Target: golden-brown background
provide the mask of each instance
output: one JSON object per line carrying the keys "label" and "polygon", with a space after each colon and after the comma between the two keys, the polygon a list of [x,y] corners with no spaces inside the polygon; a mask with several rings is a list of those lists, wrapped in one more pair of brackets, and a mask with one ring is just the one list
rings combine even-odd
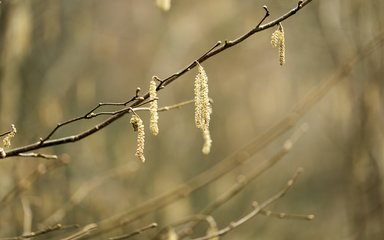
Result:
{"label": "golden-brown background", "polygon": [[[207,157],[200,152],[203,141],[200,131],[194,127],[193,105],[160,114],[160,134],[156,137],[147,133],[145,153],[147,161],[142,165],[135,157],[136,140],[127,116],[95,134],[79,142],[40,150],[41,153],[56,154],[70,163],[51,170],[52,160],[28,158],[9,158],[0,161],[0,237],[16,236],[54,223],[86,225],[134,208],[142,202],[172,189],[217,163],[263,132],[290,112],[293,106],[315,86],[326,79],[367,43],[384,30],[384,2],[380,0],[315,0],[283,23],[286,39],[286,64],[281,67],[278,60],[278,51],[270,46],[270,37],[275,27],[259,33],[203,63],[209,78],[210,95],[214,100],[211,127],[213,143],[211,152]],[[18,130],[11,147],[29,144],[48,134],[58,123],[83,114],[100,102],[122,102],[132,98],[136,88],[147,89],[152,75],[164,78],[183,68],[220,40],[231,40],[246,32],[257,24],[264,14],[263,5],[267,5],[272,15],[265,21],[273,20],[297,5],[296,1],[279,0],[267,1],[245,0],[200,0],[192,1],[174,0],[170,11],[162,12],[152,0],[81,0],[2,0],[0,6],[0,132],[6,132],[13,122]],[[272,207],[272,211],[299,214],[316,214],[315,221],[306,221],[258,216],[230,233],[223,239],[383,239],[384,218],[382,177],[384,169],[383,112],[383,48],[377,48],[375,52],[354,66],[350,74],[335,85],[322,100],[300,119],[298,125],[308,123],[309,131],[301,137],[287,157],[269,170],[212,215],[221,229],[249,212],[253,200],[261,202],[280,190],[298,167],[304,167],[304,172],[292,191]],[[155,221],[161,228],[196,213],[235,184],[237,177],[281,149],[283,143],[291,135],[285,134],[261,151],[248,162],[219,180],[162,210],[154,212],[129,226],[116,230],[113,235],[125,233]],[[159,92],[159,106],[165,106],[193,98],[194,69]],[[100,119],[84,120],[63,128],[55,136],[67,136],[94,126]],[[36,181],[23,179],[37,169],[40,174]],[[144,239],[155,237],[156,229],[140,235]],[[55,212],[61,209],[63,214],[57,221],[51,220]],[[10,198],[5,198],[15,185],[17,194]],[[141,113],[144,122],[148,123],[147,113]]]}

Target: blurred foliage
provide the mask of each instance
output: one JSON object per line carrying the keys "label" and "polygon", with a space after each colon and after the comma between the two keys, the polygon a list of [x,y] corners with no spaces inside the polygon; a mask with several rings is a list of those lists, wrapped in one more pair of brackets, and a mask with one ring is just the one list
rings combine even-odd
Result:
{"label": "blurred foliage", "polygon": [[[147,134],[145,151],[146,161],[144,165],[135,158],[136,137],[127,116],[100,132],[77,143],[42,149],[43,153],[59,155],[67,164],[58,164],[46,159],[11,158],[0,161],[0,237],[14,236],[43,227],[52,215],[64,207],[65,213],[59,223],[66,225],[78,224],[82,226],[105,219],[133,208],[144,201],[172,189],[218,162],[260,134],[288,113],[294,104],[314,86],[331,75],[335,70],[372,38],[384,30],[384,2],[380,0],[363,1],[353,0],[315,0],[304,9],[284,22],[286,64],[280,67],[277,52],[270,45],[271,29],[257,34],[239,45],[212,58],[203,64],[209,78],[210,95],[214,100],[211,120],[212,150],[207,157],[200,152],[203,142],[200,131],[194,127],[193,105],[160,114],[158,137]],[[45,135],[60,122],[83,114],[100,102],[122,102],[131,98],[137,87],[147,90],[152,76],[167,77],[187,65],[217,41],[230,40],[246,32],[257,24],[264,14],[263,5],[267,4],[271,14],[267,21],[283,14],[296,5],[295,1],[216,0],[172,1],[171,9],[165,12],[156,7],[154,0],[108,1],[86,0],[1,0],[0,9],[0,132],[5,132],[14,123],[18,132],[11,145],[19,146],[34,142]],[[227,239],[305,239],[312,238],[341,239],[382,239],[384,222],[382,177],[384,169],[384,112],[383,103],[384,50],[380,48],[357,66],[347,78],[337,84],[300,122],[309,124],[309,132],[301,138],[287,158],[263,175],[213,214],[219,229],[250,211],[252,202],[265,200],[279,190],[298,167],[304,167],[304,174],[291,192],[272,207],[272,211],[317,215],[314,221],[281,220],[261,215],[229,234]],[[270,157],[282,147],[283,137],[266,148],[246,163],[207,187],[126,227],[117,229],[114,234],[122,234],[154,222],[159,223],[159,229],[199,211],[236,183],[236,179],[261,161]],[[193,70],[159,93],[159,107],[193,99],[193,80],[197,72]],[[89,120],[61,129],[56,136],[68,136],[92,126],[98,121]],[[15,185],[23,192],[6,202],[4,198]],[[153,238],[157,230],[143,232],[143,238]],[[34,183],[27,176],[34,172],[39,176]],[[31,222],[26,224],[26,209],[30,210]],[[149,114],[142,114],[143,121],[148,124]]]}

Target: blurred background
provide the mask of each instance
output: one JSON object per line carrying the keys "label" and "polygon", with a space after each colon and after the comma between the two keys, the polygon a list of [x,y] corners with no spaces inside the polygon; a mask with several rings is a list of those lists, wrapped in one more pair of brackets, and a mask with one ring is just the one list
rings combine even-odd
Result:
{"label": "blurred background", "polygon": [[[62,161],[31,158],[8,158],[0,161],[0,237],[17,236],[55,224],[86,226],[130,210],[147,200],[169,191],[216,164],[264,132],[285,116],[311,89],[330,77],[344,63],[384,29],[384,2],[380,0],[315,0],[283,23],[286,40],[286,64],[280,67],[278,51],[270,46],[270,37],[275,27],[254,35],[242,43],[219,54],[202,64],[209,78],[210,96],[214,101],[211,125],[212,147],[210,155],[201,154],[203,138],[194,125],[194,110],[192,105],[160,114],[158,137],[146,134],[145,165],[135,158],[136,136],[126,116],[99,132],[79,142],[39,150],[40,153],[57,154]],[[232,40],[252,29],[264,15],[263,5],[267,5],[271,13],[266,22],[278,17],[297,5],[297,1],[275,0],[271,1],[249,0],[199,0],[193,1],[173,0],[170,11],[163,11],[157,7],[154,0],[107,1],[89,0],[1,0],[0,5],[0,132],[6,132],[14,123],[18,132],[12,140],[12,148],[29,144],[47,135],[58,123],[84,114],[100,102],[123,102],[132,98],[137,87],[147,90],[152,76],[167,77],[191,63],[219,40]],[[288,156],[266,172],[212,214],[220,229],[249,213],[253,201],[263,202],[280,190],[300,166],[304,172],[292,190],[269,209],[273,211],[316,216],[312,221],[257,216],[222,239],[306,239],[315,237],[319,239],[384,239],[383,183],[384,157],[384,117],[383,100],[384,52],[382,46],[355,65],[351,73],[332,87],[323,98],[302,117],[296,125],[307,123],[310,130],[299,139]],[[290,131],[253,156],[245,163],[211,184],[168,206],[134,222],[95,239],[126,233],[153,222],[159,223],[159,228],[142,233],[136,238],[149,239],[155,238],[159,230],[198,212],[235,184],[238,177],[280,151],[285,140],[291,135]],[[193,98],[193,84],[196,68],[159,92],[159,106],[166,106]],[[86,130],[105,118],[80,121],[59,130],[53,137],[68,136]],[[68,235],[73,229],[40,238],[54,239]],[[139,113],[148,127],[148,113]],[[204,236],[204,225],[194,236]]]}

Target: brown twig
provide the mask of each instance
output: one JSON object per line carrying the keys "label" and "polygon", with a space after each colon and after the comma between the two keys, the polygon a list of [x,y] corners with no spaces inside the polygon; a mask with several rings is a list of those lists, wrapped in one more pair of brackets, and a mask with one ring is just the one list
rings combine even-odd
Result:
{"label": "brown twig", "polygon": [[12,130],[10,130],[6,132],[0,134],[0,137],[6,136],[8,134],[12,132]]}
{"label": "brown twig", "polygon": [[82,238],[90,234],[98,228],[97,224],[92,223],[85,226],[79,231],[67,237],[62,239],[63,240],[77,240]]}
{"label": "brown twig", "polygon": [[148,225],[132,232],[132,233],[122,235],[114,237],[109,238],[109,240],[121,240],[130,238],[139,234],[150,229],[156,228],[159,225],[156,223],[152,223]]}
{"label": "brown twig", "polygon": [[[44,138],[42,138],[35,143],[9,150],[0,156],[0,158],[12,157],[27,152],[47,147],[69,143],[76,142],[89,136],[99,131],[122,117],[129,112],[129,110],[120,112],[112,116],[106,120],[85,131],[75,135],[54,139],[50,139],[55,132],[60,128],[71,123],[84,119],[86,119],[98,108],[105,105],[117,105],[115,103],[99,104],[86,114],[80,117],[75,118],[59,124]],[[197,62],[201,63],[221,52],[242,42],[256,33],[272,27],[297,13],[297,12],[313,0],[307,0],[305,1],[299,1],[302,3],[296,7],[280,17],[270,22],[263,25],[259,25],[270,15],[268,9],[264,8],[266,13],[260,22],[255,27],[245,34],[232,41],[225,41],[223,44],[219,41],[211,48],[198,58],[193,61],[188,66],[176,73],[175,73],[163,80],[159,79],[160,83],[157,88],[157,92],[195,67]],[[136,95],[130,100],[122,104],[125,106],[130,104],[127,109],[136,107],[149,98],[149,94],[148,92],[141,97],[138,97],[138,91],[136,91]]]}
{"label": "brown twig", "polygon": [[28,233],[29,234],[24,234],[20,236],[14,237],[12,237],[0,238],[0,240],[22,240],[34,238],[39,236],[47,234],[53,232],[61,230],[66,230],[72,228],[77,228],[80,226],[76,225],[72,225],[64,226],[60,224],[56,224],[42,230]]}
{"label": "brown twig", "polygon": [[42,158],[46,159],[50,159],[57,160],[58,158],[58,156],[57,155],[45,154],[39,153],[35,153],[31,152],[33,153],[20,153],[19,156],[24,157]]}

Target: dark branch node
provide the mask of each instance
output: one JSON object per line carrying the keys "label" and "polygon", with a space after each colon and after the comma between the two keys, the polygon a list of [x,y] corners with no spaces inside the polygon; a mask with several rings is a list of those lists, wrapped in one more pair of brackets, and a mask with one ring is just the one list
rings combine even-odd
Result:
{"label": "dark branch node", "polygon": [[302,0],[298,1],[297,11],[298,10],[302,7],[303,1]]}

